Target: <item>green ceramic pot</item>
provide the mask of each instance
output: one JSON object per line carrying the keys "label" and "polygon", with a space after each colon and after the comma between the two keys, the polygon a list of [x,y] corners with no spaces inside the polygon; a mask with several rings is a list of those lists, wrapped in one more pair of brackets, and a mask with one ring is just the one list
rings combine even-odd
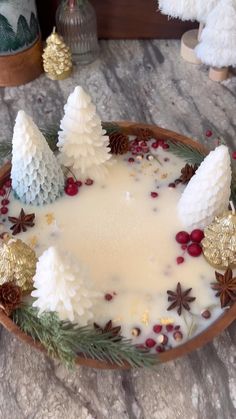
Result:
{"label": "green ceramic pot", "polygon": [[26,50],[36,42],[40,35],[39,24],[38,24],[35,0],[0,0],[0,55],[11,55]]}

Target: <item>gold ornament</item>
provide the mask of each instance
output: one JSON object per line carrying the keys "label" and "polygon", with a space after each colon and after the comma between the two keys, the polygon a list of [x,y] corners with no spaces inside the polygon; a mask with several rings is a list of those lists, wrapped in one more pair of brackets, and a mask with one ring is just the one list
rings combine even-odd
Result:
{"label": "gold ornament", "polygon": [[44,50],[43,55],[43,62],[44,70],[48,77],[53,80],[62,80],[70,76],[72,69],[72,61],[70,48],[65,44],[63,38],[57,34],[54,27],[52,34],[47,38],[46,43],[47,45]]}
{"label": "gold ornament", "polygon": [[225,212],[220,216],[215,217],[214,221],[204,230],[205,237],[202,242],[203,250],[204,255],[208,262],[214,267],[218,269],[225,269],[229,267],[233,268],[236,267],[236,214],[232,204],[232,211]]}
{"label": "gold ornament", "polygon": [[7,282],[13,282],[21,288],[22,292],[27,293],[31,292],[33,288],[33,276],[35,275],[37,259],[35,253],[29,246],[19,239],[8,238],[2,241],[0,248],[0,285],[1,285]]}

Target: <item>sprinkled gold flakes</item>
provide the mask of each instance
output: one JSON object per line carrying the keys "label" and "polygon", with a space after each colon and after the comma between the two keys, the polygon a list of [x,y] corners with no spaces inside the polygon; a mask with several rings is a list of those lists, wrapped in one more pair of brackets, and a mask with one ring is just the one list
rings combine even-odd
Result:
{"label": "sprinkled gold flakes", "polygon": [[55,217],[53,213],[49,213],[45,214],[46,221],[48,225],[50,225],[55,221]]}
{"label": "sprinkled gold flakes", "polygon": [[37,236],[32,236],[28,241],[28,243],[31,248],[35,248],[38,244],[38,240]]}
{"label": "sprinkled gold flakes", "polygon": [[147,324],[148,326],[150,322],[150,318],[149,311],[146,310],[141,317],[141,322],[147,326]]}

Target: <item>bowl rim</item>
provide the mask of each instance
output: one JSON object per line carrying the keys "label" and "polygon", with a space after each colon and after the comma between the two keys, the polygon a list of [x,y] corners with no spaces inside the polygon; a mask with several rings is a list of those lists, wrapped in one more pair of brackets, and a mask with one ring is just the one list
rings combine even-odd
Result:
{"label": "bowl rim", "polygon": [[[222,332],[231,324],[236,320],[236,301],[231,307],[226,309],[211,325],[202,331],[202,332],[186,342],[165,352],[158,354],[157,359],[162,363],[174,360],[190,353],[200,348],[211,341]],[[165,129],[155,125],[138,123],[129,121],[115,121],[112,123],[119,125],[123,133],[129,135],[135,135],[135,131],[140,129],[151,130],[155,138],[172,140],[190,145],[201,152],[208,153],[207,149],[202,145],[194,140],[170,130]],[[40,351],[46,354],[48,353],[41,343],[36,341],[30,336],[26,334],[5,314],[3,310],[0,310],[0,324],[11,333],[15,335],[20,340]],[[78,355],[76,359],[76,364],[99,369],[130,369],[131,367],[127,362],[121,367],[111,363],[88,358]],[[11,163],[7,162],[0,170],[0,186],[9,176],[11,167]]]}

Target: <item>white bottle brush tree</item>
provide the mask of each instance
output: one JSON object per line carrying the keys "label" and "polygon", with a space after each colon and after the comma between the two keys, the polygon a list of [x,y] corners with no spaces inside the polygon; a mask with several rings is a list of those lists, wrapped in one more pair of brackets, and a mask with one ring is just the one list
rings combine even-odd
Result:
{"label": "white bottle brush tree", "polygon": [[90,98],[81,87],[77,86],[74,91],[69,97],[67,103],[64,108],[65,112],[64,116],[61,122],[59,135],[58,146],[60,151],[59,160],[64,166],[71,168],[75,176],[82,180],[90,178],[96,180],[102,179],[108,174],[108,164],[111,157],[110,150],[108,146],[109,142],[109,137],[105,135],[105,132],[102,128],[101,121],[96,112],[96,108],[92,103]]}
{"label": "white bottle brush tree", "polygon": [[[181,45],[182,55],[186,60],[196,64],[200,62],[195,55],[193,44],[195,47],[200,39],[200,38],[203,25],[206,21],[208,15],[211,11],[218,3],[221,0],[159,0],[159,5],[160,11],[164,14],[174,18],[178,18],[184,21],[187,20],[197,20],[200,24],[198,34],[194,31],[190,31],[183,35]],[[187,48],[187,51],[192,51],[190,55],[186,52],[185,48]]]}
{"label": "white bottle brush tree", "polygon": [[236,66],[236,0],[220,0],[214,9],[212,10],[207,19],[206,25],[201,36],[201,42],[196,48],[196,53],[203,63],[216,68],[220,68],[232,66]]}
{"label": "white bottle brush tree", "polygon": [[13,138],[12,161],[11,177],[13,190],[19,199],[26,204],[42,205],[50,203],[54,201],[62,194],[64,187],[64,176],[61,168],[56,158],[46,142],[46,140],[33,121],[24,111],[19,111],[15,123]]}

